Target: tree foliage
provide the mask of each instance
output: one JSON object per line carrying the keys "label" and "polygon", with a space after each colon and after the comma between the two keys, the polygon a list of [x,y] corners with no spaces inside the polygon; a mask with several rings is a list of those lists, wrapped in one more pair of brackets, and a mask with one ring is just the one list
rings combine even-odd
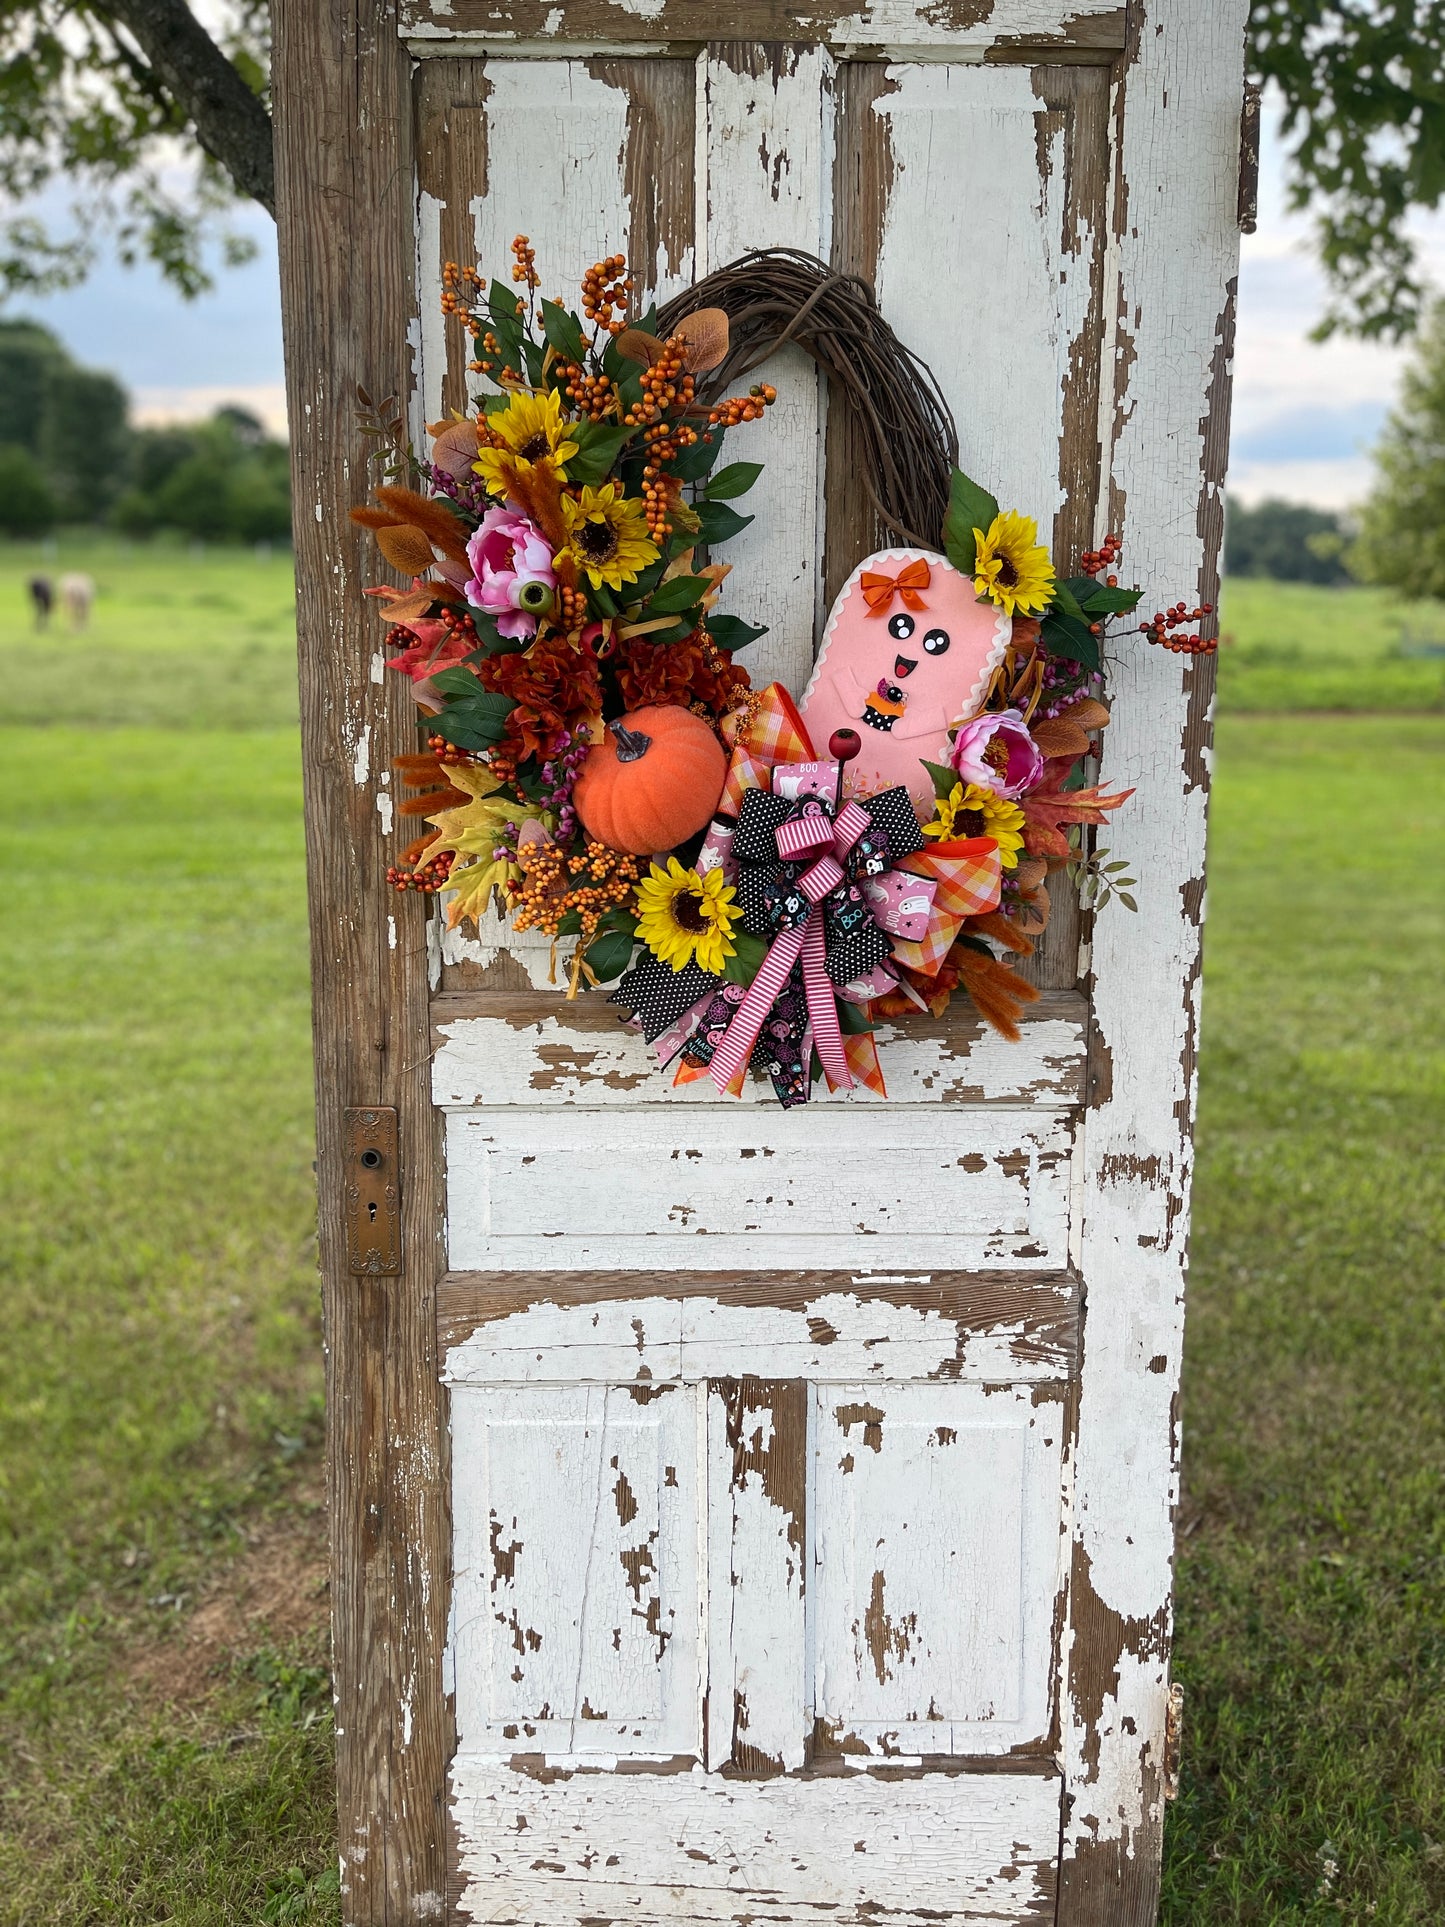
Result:
{"label": "tree foliage", "polygon": [[1440,0],[1252,0],[1250,20],[1251,61],[1260,79],[1275,82],[1283,98],[1291,205],[1315,211],[1319,252],[1333,296],[1318,331],[1322,336],[1341,329],[1371,337],[1398,339],[1416,326],[1426,294],[1415,247],[1404,226],[1411,209],[1434,209],[1445,195],[1445,7]]}
{"label": "tree foliage", "polygon": [[269,111],[269,8],[266,0],[221,0],[207,12],[221,23],[212,33],[183,0],[0,0],[0,195],[21,203],[62,182],[70,199],[68,230],[58,235],[29,212],[0,225],[0,296],[18,291],[43,292],[83,281],[96,260],[95,237],[109,234],[126,265],[146,257],[188,297],[213,285],[204,257],[204,242],[217,240],[228,266],[254,254],[254,243],[226,223],[226,212],[244,197],[275,210]]}
{"label": "tree foliage", "polygon": [[1361,516],[1360,534],[1348,557],[1353,571],[1364,580],[1392,588],[1409,597],[1445,599],[1445,303],[1435,304],[1403,376],[1400,400],[1375,451],[1379,478]]}
{"label": "tree foliage", "polygon": [[[251,247],[225,220],[237,199],[254,199],[275,212],[268,98],[270,37],[269,0],[209,0],[201,15],[188,0],[0,0],[0,193],[21,202],[63,177],[75,192],[73,232],[56,236],[27,211],[0,225],[0,293],[77,284],[94,264],[93,236],[113,235],[123,261],[148,258],[187,296],[211,286],[202,244],[214,237],[229,263],[246,257]],[[1417,255],[1403,224],[1411,209],[1436,207],[1445,193],[1445,0],[1251,0],[1251,68],[1283,96],[1292,201],[1317,212],[1319,249],[1333,295],[1320,327],[1395,339],[1414,328],[1424,296]]]}
{"label": "tree foliage", "polygon": [[108,524],[137,536],[168,528],[209,540],[287,540],[290,530],[288,449],[270,438],[259,421],[241,408],[220,408],[209,422],[137,429],[130,425],[128,393],[112,375],[78,366],[51,332],[33,321],[0,320],[0,530],[15,534],[39,533],[58,524]]}
{"label": "tree foliage", "polygon": [[1225,570],[1228,575],[1333,585],[1351,580],[1342,558],[1346,544],[1339,517],[1332,512],[1303,504],[1268,498],[1251,508],[1231,498],[1227,505],[1225,536]]}

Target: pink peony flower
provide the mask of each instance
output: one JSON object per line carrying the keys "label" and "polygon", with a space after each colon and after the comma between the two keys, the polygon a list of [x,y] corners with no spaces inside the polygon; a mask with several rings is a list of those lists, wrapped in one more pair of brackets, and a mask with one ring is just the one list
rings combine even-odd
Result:
{"label": "pink peony flower", "polygon": [[959,726],[949,761],[964,781],[989,790],[1003,799],[1013,800],[1040,782],[1044,773],[1044,760],[1018,711],[1012,709],[981,715]]}
{"label": "pink peony flower", "polygon": [[539,530],[526,517],[502,506],[490,509],[466,546],[474,577],[465,584],[465,594],[474,606],[497,617],[498,632],[510,638],[526,638],[535,635],[539,616],[551,608],[557,585],[552,566],[554,554]]}

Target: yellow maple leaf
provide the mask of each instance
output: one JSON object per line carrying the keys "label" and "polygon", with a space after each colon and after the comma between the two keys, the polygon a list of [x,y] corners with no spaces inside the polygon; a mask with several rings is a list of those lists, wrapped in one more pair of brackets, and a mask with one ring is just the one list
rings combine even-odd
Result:
{"label": "yellow maple leaf", "polygon": [[479,924],[489,905],[494,891],[500,892],[505,899],[510,886],[521,875],[518,867],[506,858],[484,859],[451,871],[447,887],[453,894],[448,905],[448,928],[454,928],[464,918],[471,918]]}

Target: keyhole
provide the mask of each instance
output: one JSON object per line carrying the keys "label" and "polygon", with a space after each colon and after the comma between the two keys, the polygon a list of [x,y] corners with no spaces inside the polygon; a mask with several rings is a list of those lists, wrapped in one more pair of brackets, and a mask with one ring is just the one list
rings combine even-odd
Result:
{"label": "keyhole", "polygon": [[369,1202],[367,1207],[369,1216],[369,1221],[375,1222],[378,1208],[375,1202]]}

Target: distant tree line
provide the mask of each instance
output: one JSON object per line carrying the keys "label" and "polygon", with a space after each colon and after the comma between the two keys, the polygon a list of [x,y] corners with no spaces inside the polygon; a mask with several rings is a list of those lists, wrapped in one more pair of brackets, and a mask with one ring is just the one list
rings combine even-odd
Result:
{"label": "distant tree line", "polygon": [[130,424],[128,392],[112,375],[79,366],[49,329],[28,320],[0,320],[0,533],[32,537],[62,525],[103,525],[134,536],[169,530],[208,540],[286,540],[290,534],[289,455],[285,444],[268,437],[263,424],[242,408],[225,407],[206,422],[142,429]]}
{"label": "distant tree line", "polygon": [[1353,580],[1345,559],[1350,539],[1338,514],[1306,505],[1271,498],[1249,508],[1232,497],[1226,505],[1224,572],[1227,576],[1261,577],[1323,585],[1339,585]]}

